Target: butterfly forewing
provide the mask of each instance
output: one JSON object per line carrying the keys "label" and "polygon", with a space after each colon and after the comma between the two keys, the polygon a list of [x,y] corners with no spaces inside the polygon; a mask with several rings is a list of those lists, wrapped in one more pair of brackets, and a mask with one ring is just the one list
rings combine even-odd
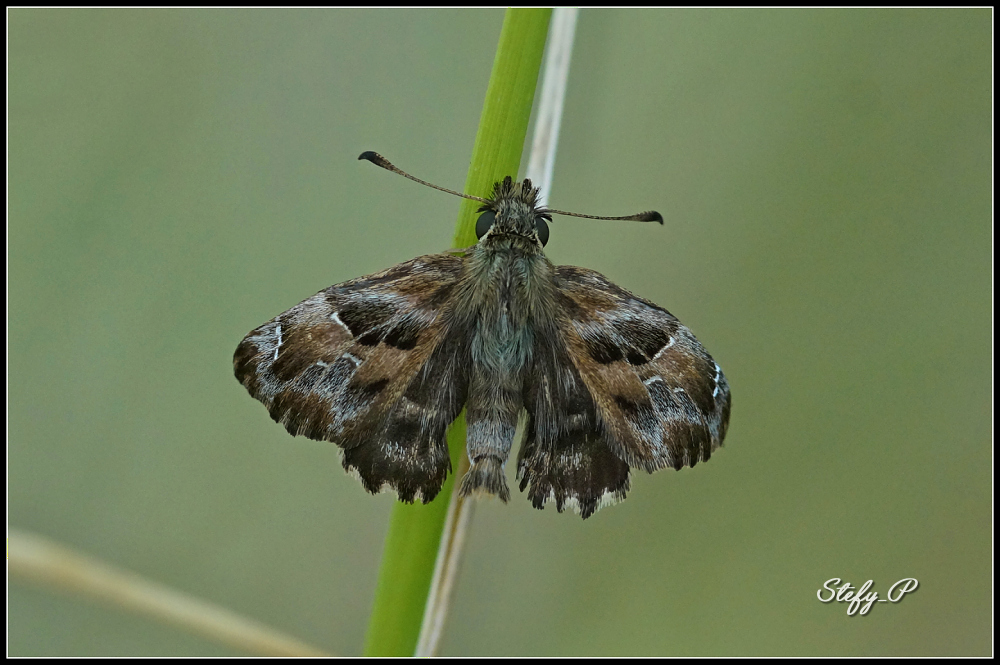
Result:
{"label": "butterfly forewing", "polygon": [[448,424],[457,417],[463,402],[466,381],[460,346],[445,324],[450,293],[461,271],[462,259],[443,254],[420,257],[376,274],[335,285],[306,300],[248,334],[234,354],[234,368],[237,379],[269,409],[271,417],[294,435],[334,442],[344,449],[343,466],[360,477],[367,490],[376,492],[390,486],[404,501],[431,500],[438,492],[451,466],[443,436]]}
{"label": "butterfly forewing", "polygon": [[595,271],[563,265],[556,270],[563,311],[567,319],[566,336],[571,358],[595,401],[611,449],[630,466],[652,471],[668,466],[676,468],[706,460],[723,441],[730,412],[729,387],[721,370],[689,330],[667,311],[618,287]]}
{"label": "butterfly forewing", "polygon": [[534,365],[526,383],[524,403],[529,417],[518,458],[518,479],[536,508],[552,500],[560,512],[567,506],[586,518],[600,508],[624,499],[630,485],[630,466],[652,471],[668,466],[679,468],[706,460],[723,439],[729,415],[729,390],[722,372],[690,332],[665,310],[618,287],[596,272],[567,265],[555,268],[556,329],[536,337]]}

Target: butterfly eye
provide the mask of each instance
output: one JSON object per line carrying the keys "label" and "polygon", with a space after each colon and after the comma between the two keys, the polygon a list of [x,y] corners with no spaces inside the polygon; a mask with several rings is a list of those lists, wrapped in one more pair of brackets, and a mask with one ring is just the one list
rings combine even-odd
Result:
{"label": "butterfly eye", "polygon": [[495,222],[496,214],[493,210],[488,210],[479,217],[476,224],[476,230],[477,239],[481,239],[489,230]]}
{"label": "butterfly eye", "polygon": [[549,229],[544,219],[540,217],[536,217],[535,223],[536,227],[536,230],[540,244],[544,247],[547,243],[549,236]]}

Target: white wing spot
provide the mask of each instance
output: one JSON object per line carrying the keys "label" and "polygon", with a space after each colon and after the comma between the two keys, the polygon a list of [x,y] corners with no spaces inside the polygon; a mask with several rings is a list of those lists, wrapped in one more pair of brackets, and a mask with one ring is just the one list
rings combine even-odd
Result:
{"label": "white wing spot", "polygon": [[339,317],[336,311],[330,314],[330,319],[347,330],[347,327]]}
{"label": "white wing spot", "polygon": [[280,348],[282,343],[281,328],[280,324],[277,324],[276,329],[277,341],[272,362],[277,361]]}
{"label": "white wing spot", "polygon": [[644,385],[648,387],[649,386],[654,382],[658,381],[662,382],[662,378],[660,376],[656,375],[644,381],[643,382]]}
{"label": "white wing spot", "polygon": [[354,363],[356,367],[361,365],[361,360],[355,356],[349,353],[344,353],[343,356]]}
{"label": "white wing spot", "polygon": [[716,386],[713,392],[713,399],[716,397],[719,391],[719,380],[721,373],[721,369],[717,363],[714,362],[716,371],[714,379]]}
{"label": "white wing spot", "polygon": [[654,356],[652,360],[654,361],[658,359],[665,351],[673,346],[675,342],[675,338],[671,336],[667,344],[662,347]]}

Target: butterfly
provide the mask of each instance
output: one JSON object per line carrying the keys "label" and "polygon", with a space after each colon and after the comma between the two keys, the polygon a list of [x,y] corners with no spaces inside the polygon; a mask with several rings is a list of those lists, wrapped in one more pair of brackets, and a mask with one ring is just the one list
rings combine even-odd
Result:
{"label": "butterfly", "polygon": [[664,309],[621,288],[591,269],[554,265],[543,255],[552,214],[664,223],[656,211],[618,218],[578,215],[539,206],[539,189],[508,177],[495,184],[490,198],[473,197],[433,185],[403,172],[375,152],[358,157],[423,184],[483,203],[476,226],[477,244],[463,252],[421,256],[382,271],[328,287],[250,332],[238,346],[233,359],[236,378],[290,434],[336,443],[342,450],[342,466],[373,493],[391,488],[403,502],[432,501],[452,469],[444,433],[465,407],[469,468],[458,489],[463,496],[486,493],[508,502],[510,493],[504,472],[520,419],[524,423],[515,476],[536,509],[552,501],[559,512],[571,508],[585,519],[601,508],[624,499],[630,487],[630,470],[680,469],[708,459],[725,437],[731,409],[730,388],[720,367],[688,329]]}

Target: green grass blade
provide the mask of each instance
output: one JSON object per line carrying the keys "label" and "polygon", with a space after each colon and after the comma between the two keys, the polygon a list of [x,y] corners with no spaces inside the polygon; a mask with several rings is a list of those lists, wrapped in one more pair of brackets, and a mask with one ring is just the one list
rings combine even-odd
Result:
{"label": "green grass blade", "polygon": [[[466,193],[485,197],[491,193],[493,183],[507,175],[517,177],[551,14],[551,9],[508,9],[505,16],[465,188]],[[449,501],[456,478],[452,473],[437,497],[429,505],[396,503],[389,525],[364,652],[368,656],[409,656],[415,652]],[[478,202],[464,200],[457,223],[454,247],[468,247],[476,242],[474,230]],[[453,469],[457,469],[465,446],[464,412],[449,429],[448,440]]]}

